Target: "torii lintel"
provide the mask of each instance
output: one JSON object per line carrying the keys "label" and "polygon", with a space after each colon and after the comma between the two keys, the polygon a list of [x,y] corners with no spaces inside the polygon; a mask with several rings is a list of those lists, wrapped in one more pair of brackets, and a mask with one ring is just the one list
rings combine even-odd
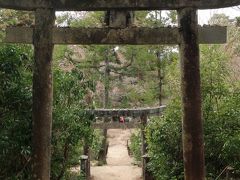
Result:
{"label": "torii lintel", "polygon": [[[179,44],[179,28],[175,27],[148,28],[139,27],[140,28],[134,27],[136,28],[126,28],[122,29],[120,28],[116,29],[110,28],[53,28],[53,44],[80,44],[84,45],[95,44],[116,44],[120,45],[127,44],[136,45],[153,44],[166,44],[170,45]],[[199,44],[217,44],[226,43],[227,39],[227,28],[219,26],[199,26]],[[33,28],[25,27],[8,27],[6,33],[6,37],[4,42],[11,43],[24,43],[33,44]]]}
{"label": "torii lintel", "polygon": [[240,0],[0,0],[0,7],[5,8],[23,10],[35,10],[39,8],[53,9],[57,11],[103,11],[111,9],[134,10],[175,10],[183,8],[190,7],[198,9],[212,9],[228,7],[240,5]]}
{"label": "torii lintel", "polygon": [[130,109],[102,109],[86,110],[87,113],[93,114],[98,117],[110,117],[117,116],[134,117],[141,117],[141,115],[145,114],[149,116],[157,116],[161,115],[165,108],[166,108],[165,104],[164,106],[150,108],[146,108]]}

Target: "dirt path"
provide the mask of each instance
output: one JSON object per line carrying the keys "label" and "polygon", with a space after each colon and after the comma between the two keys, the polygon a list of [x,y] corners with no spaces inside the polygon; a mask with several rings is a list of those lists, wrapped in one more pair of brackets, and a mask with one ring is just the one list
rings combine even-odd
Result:
{"label": "dirt path", "polygon": [[141,168],[140,168],[136,166],[132,165],[133,159],[128,156],[127,147],[127,141],[130,137],[131,133],[132,130],[122,130],[116,129],[118,130],[108,130],[108,138],[109,144],[107,160],[107,165],[103,166],[97,166],[91,167],[91,173],[93,178],[91,179],[96,180],[140,180],[141,178]]}

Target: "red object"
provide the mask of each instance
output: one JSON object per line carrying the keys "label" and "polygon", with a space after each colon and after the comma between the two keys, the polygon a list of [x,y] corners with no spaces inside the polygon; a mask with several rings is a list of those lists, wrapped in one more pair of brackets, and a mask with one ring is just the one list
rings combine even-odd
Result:
{"label": "red object", "polygon": [[122,115],[119,120],[120,123],[124,123],[125,121],[124,117]]}

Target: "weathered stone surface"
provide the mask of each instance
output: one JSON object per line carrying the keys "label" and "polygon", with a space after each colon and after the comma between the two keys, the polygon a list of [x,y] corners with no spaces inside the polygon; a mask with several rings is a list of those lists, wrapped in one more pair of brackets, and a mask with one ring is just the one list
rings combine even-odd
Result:
{"label": "weathered stone surface", "polygon": [[[153,44],[179,44],[179,32],[177,27],[148,28],[134,28],[115,29],[109,28],[55,28],[53,34],[53,44],[80,44],[84,45],[95,44],[130,44],[134,45]],[[202,44],[210,44],[225,43],[227,38],[227,31],[226,27],[214,26],[206,26],[202,27],[199,27],[199,42]],[[33,28],[23,27],[9,27],[7,29],[5,42],[12,43],[33,43]]]}
{"label": "weathered stone surface", "polygon": [[110,10],[105,13],[105,23],[107,27],[114,28],[123,28],[130,27],[134,25],[135,18],[135,14],[134,11],[115,10]]}
{"label": "weathered stone surface", "polygon": [[68,11],[90,11],[101,10],[103,11],[112,9],[133,10],[170,10],[183,8],[188,7],[193,7],[199,9],[210,9],[227,7],[240,5],[240,0],[0,0],[0,7],[5,8],[19,9],[28,10],[34,10],[38,8],[51,8],[55,10]]}
{"label": "weathered stone surface", "polygon": [[40,9],[36,11],[36,27],[33,35],[34,53],[33,81],[33,109],[32,107],[33,115],[33,135],[32,139],[33,143],[33,175],[32,179],[41,180],[50,180],[51,154],[51,145],[52,123],[52,108],[53,96],[52,73],[52,55],[54,46],[52,42],[53,33],[52,30],[54,26],[55,18],[55,12],[52,10]]}
{"label": "weathered stone surface", "polygon": [[87,114],[88,113],[94,114],[97,117],[113,117],[117,116],[132,117],[139,117],[143,114],[145,114],[149,116],[154,115],[161,115],[161,114],[165,108],[165,106],[162,106],[153,108],[148,108],[130,109],[104,109],[86,110]]}
{"label": "weathered stone surface", "polygon": [[180,59],[181,63],[182,95],[182,101],[183,117],[182,124],[183,130],[182,130],[184,166],[185,180],[205,180],[204,153],[203,131],[202,116],[201,104],[200,71],[200,57],[198,37],[198,28],[197,14],[196,9],[191,8],[187,8],[178,11],[179,22],[180,44]]}

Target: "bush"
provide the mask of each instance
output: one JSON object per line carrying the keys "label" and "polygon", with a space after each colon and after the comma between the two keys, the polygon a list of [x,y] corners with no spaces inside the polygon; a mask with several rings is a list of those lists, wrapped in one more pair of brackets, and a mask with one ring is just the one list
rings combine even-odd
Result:
{"label": "bush", "polygon": [[150,158],[150,162],[148,165],[149,169],[153,172],[154,176],[159,180],[163,180],[170,179],[168,180],[177,179],[183,179],[183,159],[182,154],[181,123],[181,105],[179,99],[175,99],[170,103],[169,103],[167,108],[164,113],[164,115],[160,118],[155,118],[151,119],[151,123],[149,123],[147,129],[147,133],[148,151]]}
{"label": "bush", "polygon": [[130,138],[130,151],[133,156],[135,161],[137,162],[135,163],[140,163],[141,161],[141,146],[142,144],[141,139],[141,135],[140,131],[136,131],[138,132],[133,133]]}
{"label": "bush", "polygon": [[102,147],[102,142],[104,137],[102,131],[98,129],[95,129],[93,133],[93,138],[91,146],[91,155],[92,155],[91,159],[94,160],[98,159],[98,156],[100,151]]}
{"label": "bush", "polygon": [[30,46],[23,46],[5,45],[1,44],[0,47],[0,113],[0,124],[1,128],[0,133],[0,179],[27,179],[30,170],[29,168],[29,164],[31,157],[31,106],[32,102],[31,89],[31,68],[32,52]]}

